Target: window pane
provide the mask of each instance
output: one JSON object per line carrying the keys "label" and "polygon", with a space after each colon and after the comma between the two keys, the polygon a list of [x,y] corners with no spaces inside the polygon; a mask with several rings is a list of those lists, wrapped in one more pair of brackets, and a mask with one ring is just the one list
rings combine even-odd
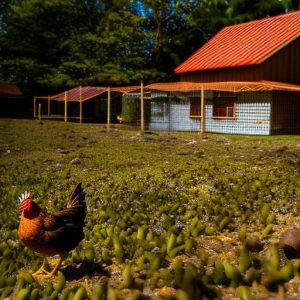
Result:
{"label": "window pane", "polygon": [[201,99],[198,97],[190,97],[190,116],[201,116]]}
{"label": "window pane", "polygon": [[214,98],[213,103],[213,117],[235,117],[235,112],[234,108],[235,104],[235,99],[232,99],[224,97],[219,98],[218,96],[218,98]]}

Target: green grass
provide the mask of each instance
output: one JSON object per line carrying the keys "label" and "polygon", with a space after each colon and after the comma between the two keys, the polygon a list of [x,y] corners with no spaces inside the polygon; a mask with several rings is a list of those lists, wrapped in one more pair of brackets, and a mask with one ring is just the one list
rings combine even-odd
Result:
{"label": "green grass", "polygon": [[[83,182],[88,206],[84,240],[78,248],[70,254],[62,271],[66,276],[67,284],[57,295],[61,299],[84,291],[77,289],[87,278],[89,293],[108,293],[111,300],[115,294],[122,299],[142,299],[140,297],[190,299],[222,298],[227,299],[248,292],[260,299],[265,299],[277,293],[284,293],[292,298],[293,285],[298,283],[299,261],[281,259],[279,266],[269,260],[269,256],[279,239],[280,233],[291,226],[300,224],[300,136],[275,136],[269,137],[208,134],[203,140],[198,133],[139,132],[124,126],[114,126],[108,133],[104,125],[55,122],[40,122],[29,120],[0,120],[0,186],[2,211],[0,215],[0,258],[0,300],[5,291],[15,298],[22,288],[40,296],[52,294],[51,280],[47,287],[35,282],[22,281],[17,274],[35,269],[41,261],[40,257],[29,250],[18,241],[16,232],[19,217],[18,196],[26,190],[30,191],[34,200],[43,208],[51,212],[63,208],[77,182]],[[263,246],[260,252],[244,251],[244,247],[255,234]],[[292,276],[285,276],[291,263],[293,267]],[[275,273],[280,277],[277,281],[269,275]],[[16,279],[19,284],[14,287]]]}

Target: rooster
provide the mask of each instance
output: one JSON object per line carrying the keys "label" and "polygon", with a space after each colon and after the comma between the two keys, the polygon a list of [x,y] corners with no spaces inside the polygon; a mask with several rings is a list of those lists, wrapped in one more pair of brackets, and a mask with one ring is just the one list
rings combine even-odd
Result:
{"label": "rooster", "polygon": [[[30,198],[30,194],[26,192],[21,195],[19,208],[22,212],[18,230],[18,235],[21,241],[30,249],[44,256],[44,260],[40,269],[36,271],[33,275],[43,274],[47,277],[50,277],[56,274],[69,251],[75,248],[84,237],[83,229],[86,212],[85,194],[81,186],[81,183],[79,183],[71,196],[66,208],[53,214],[50,214],[44,211]],[[58,263],[51,272],[48,272],[49,266],[47,256],[58,255],[60,256]]]}

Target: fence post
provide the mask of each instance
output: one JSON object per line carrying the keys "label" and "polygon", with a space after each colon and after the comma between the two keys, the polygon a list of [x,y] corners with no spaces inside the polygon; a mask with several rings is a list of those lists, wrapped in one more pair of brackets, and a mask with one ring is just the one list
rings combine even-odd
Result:
{"label": "fence post", "polygon": [[34,104],[33,111],[34,109],[33,116],[35,120],[36,117],[36,98],[34,95]]}
{"label": "fence post", "polygon": [[50,103],[51,99],[50,101],[50,95],[48,95],[48,116],[50,116]]}
{"label": "fence post", "polygon": [[201,134],[202,136],[205,132],[205,98],[204,91],[204,87],[202,84],[201,91]]}
{"label": "fence post", "polygon": [[64,121],[67,122],[67,93],[65,90],[64,105]]}
{"label": "fence post", "polygon": [[40,123],[41,121],[41,103],[39,103],[38,108],[38,117]]}
{"label": "fence post", "polygon": [[110,126],[111,118],[110,120],[111,110],[111,91],[110,87],[108,87],[107,92],[107,130],[110,130]]}
{"label": "fence post", "polygon": [[80,124],[82,124],[82,86],[80,86],[79,88],[80,96],[79,94],[80,98],[79,96],[80,112],[79,110],[80,116]]}
{"label": "fence post", "polygon": [[145,127],[144,129],[144,91],[143,80],[141,83],[141,99],[140,97],[141,105],[141,131],[144,131]]}

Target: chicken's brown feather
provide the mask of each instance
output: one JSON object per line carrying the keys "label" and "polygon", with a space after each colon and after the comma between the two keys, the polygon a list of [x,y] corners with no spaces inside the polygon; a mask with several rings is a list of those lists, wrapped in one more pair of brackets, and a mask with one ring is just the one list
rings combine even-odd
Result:
{"label": "chicken's brown feather", "polygon": [[37,216],[32,219],[28,219],[23,213],[22,215],[19,228],[19,238],[30,248],[44,255],[65,254],[76,247],[80,241],[84,238],[83,228],[86,211],[85,194],[82,189],[81,184],[79,184],[73,193],[68,203],[67,208],[53,214],[50,214],[46,212],[42,212],[40,208],[37,211]]}

